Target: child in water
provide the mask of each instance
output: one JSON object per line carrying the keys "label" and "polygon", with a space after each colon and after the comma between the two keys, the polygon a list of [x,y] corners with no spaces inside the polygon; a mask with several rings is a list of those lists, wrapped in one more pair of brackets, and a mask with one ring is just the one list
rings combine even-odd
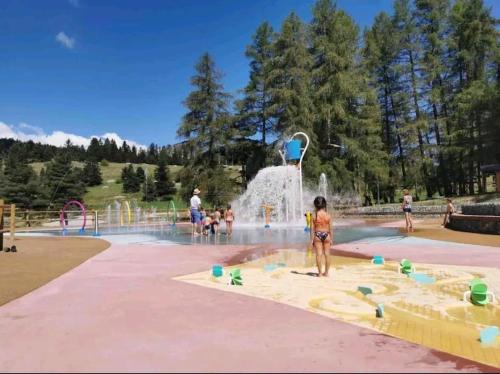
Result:
{"label": "child in water", "polygon": [[234,214],[231,208],[231,205],[228,205],[225,213],[224,216],[226,224],[226,234],[229,236],[233,235],[232,234],[232,229],[234,218]]}
{"label": "child in water", "polygon": [[219,230],[221,218],[221,213],[220,208],[217,208],[214,214],[213,221],[213,227],[216,235],[219,235]]}
{"label": "child in water", "polygon": [[[330,265],[330,250],[333,240],[333,234],[331,220],[331,216],[326,212],[327,204],[326,200],[323,196],[319,196],[314,199],[315,213],[311,223],[311,246],[315,247],[316,255],[316,262],[318,269],[318,277],[328,276]],[[325,269],[322,273],[323,261],[325,264]]]}
{"label": "child in water", "polygon": [[203,226],[203,234],[207,236],[211,231],[211,227],[212,221],[211,217],[207,212]]}
{"label": "child in water", "polygon": [[201,230],[203,233],[204,225],[205,225],[206,213],[205,209],[201,206],[199,208],[200,216],[200,220]]}

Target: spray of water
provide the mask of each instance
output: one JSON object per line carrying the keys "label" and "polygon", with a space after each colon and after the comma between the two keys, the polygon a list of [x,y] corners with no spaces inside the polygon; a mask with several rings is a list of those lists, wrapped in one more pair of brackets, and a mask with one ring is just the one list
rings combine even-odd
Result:
{"label": "spray of water", "polygon": [[263,222],[263,205],[272,206],[271,221],[281,223],[297,223],[303,221],[303,212],[300,211],[300,175],[298,169],[294,166],[272,166],[260,170],[254,179],[250,182],[246,191],[237,199],[232,204],[232,205],[240,220],[246,223],[259,223]]}
{"label": "spray of water", "polygon": [[324,197],[328,200],[328,184],[327,179],[325,173],[321,173],[319,180],[318,187],[318,194]]}

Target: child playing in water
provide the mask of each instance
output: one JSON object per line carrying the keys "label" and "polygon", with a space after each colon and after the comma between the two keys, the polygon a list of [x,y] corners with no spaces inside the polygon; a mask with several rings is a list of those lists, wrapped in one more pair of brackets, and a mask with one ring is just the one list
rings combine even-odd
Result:
{"label": "child playing in water", "polygon": [[210,232],[211,230],[211,226],[212,220],[210,215],[208,213],[205,218],[205,220],[203,226],[203,234],[207,236]]}
{"label": "child playing in water", "polygon": [[234,214],[231,208],[231,206],[232,205],[228,204],[227,209],[224,216],[226,224],[226,233],[229,237],[230,236],[232,235],[232,227],[234,219]]}
{"label": "child playing in water", "polygon": [[214,214],[213,225],[214,231],[216,235],[219,235],[219,231],[221,216],[220,208],[217,208]]}
{"label": "child playing in water", "polygon": [[[330,250],[333,240],[333,234],[331,222],[331,216],[326,212],[327,204],[326,200],[323,196],[319,196],[314,199],[315,213],[311,223],[311,245],[316,249],[316,262],[318,269],[318,277],[328,276],[330,265]],[[322,272],[323,257],[325,264],[325,270]]]}

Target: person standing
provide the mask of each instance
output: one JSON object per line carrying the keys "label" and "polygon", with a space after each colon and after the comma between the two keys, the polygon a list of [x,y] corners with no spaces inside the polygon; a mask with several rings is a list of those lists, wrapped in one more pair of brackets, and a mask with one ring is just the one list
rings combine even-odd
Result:
{"label": "person standing", "polygon": [[[193,192],[193,195],[190,200],[190,214],[192,226],[192,235],[200,235],[201,233],[201,211],[200,213],[201,200],[198,195],[199,195],[201,191],[197,188],[195,188]],[[198,228],[200,228],[199,232],[198,234]]]}
{"label": "person standing", "polygon": [[[316,262],[318,270],[318,277],[328,277],[330,265],[330,250],[333,240],[332,220],[330,214],[327,213],[327,204],[326,199],[322,196],[318,196],[314,199],[315,215],[312,221],[312,225],[310,234],[311,242],[311,247],[315,248],[316,252]],[[321,270],[324,262],[324,271]]]}
{"label": "person standing", "polygon": [[453,213],[455,213],[455,209],[452,203],[452,199],[451,198],[447,198],[447,205],[446,212],[444,218],[444,220],[442,226],[445,227],[446,227],[449,222],[450,218]]}
{"label": "person standing", "polygon": [[214,223],[213,227],[216,235],[219,235],[219,230],[220,226],[221,216],[220,208],[217,208],[214,214]]}
{"label": "person standing", "polygon": [[402,192],[404,193],[402,205],[402,209],[405,215],[406,225],[406,229],[407,233],[411,231],[412,232],[414,231],[413,227],[412,216],[412,197],[407,189],[406,189]]}
{"label": "person standing", "polygon": [[226,225],[226,234],[229,236],[231,236],[233,230],[232,230],[234,218],[234,214],[231,208],[231,206],[232,205],[228,204],[227,209],[224,216]]}

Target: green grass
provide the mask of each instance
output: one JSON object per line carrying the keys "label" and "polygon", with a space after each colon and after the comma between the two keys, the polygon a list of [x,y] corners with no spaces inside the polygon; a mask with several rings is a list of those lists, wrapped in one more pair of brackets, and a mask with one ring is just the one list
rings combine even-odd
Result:
{"label": "green grass", "polygon": [[[123,163],[110,163],[100,167],[103,181],[101,185],[87,188],[84,200],[87,207],[97,209],[102,209],[115,200],[127,200],[129,201],[136,200],[139,206],[144,207],[155,207],[160,210],[165,210],[170,207],[171,202],[165,201],[142,202],[142,191],[135,193],[123,193],[120,179],[122,170],[127,164]],[[135,169],[140,166],[146,171],[147,175],[153,175],[157,165],[146,164],[133,164]],[[177,195],[173,199],[177,210],[187,209],[187,203]],[[176,165],[169,165],[169,170],[174,181],[181,170],[184,166]],[[241,169],[239,166],[227,166],[226,169],[230,174],[231,178],[237,178]],[[30,164],[38,174],[44,165],[41,161]],[[81,162],[72,162],[73,166],[82,168],[84,164]],[[177,192],[181,187],[180,183],[176,183]]]}

